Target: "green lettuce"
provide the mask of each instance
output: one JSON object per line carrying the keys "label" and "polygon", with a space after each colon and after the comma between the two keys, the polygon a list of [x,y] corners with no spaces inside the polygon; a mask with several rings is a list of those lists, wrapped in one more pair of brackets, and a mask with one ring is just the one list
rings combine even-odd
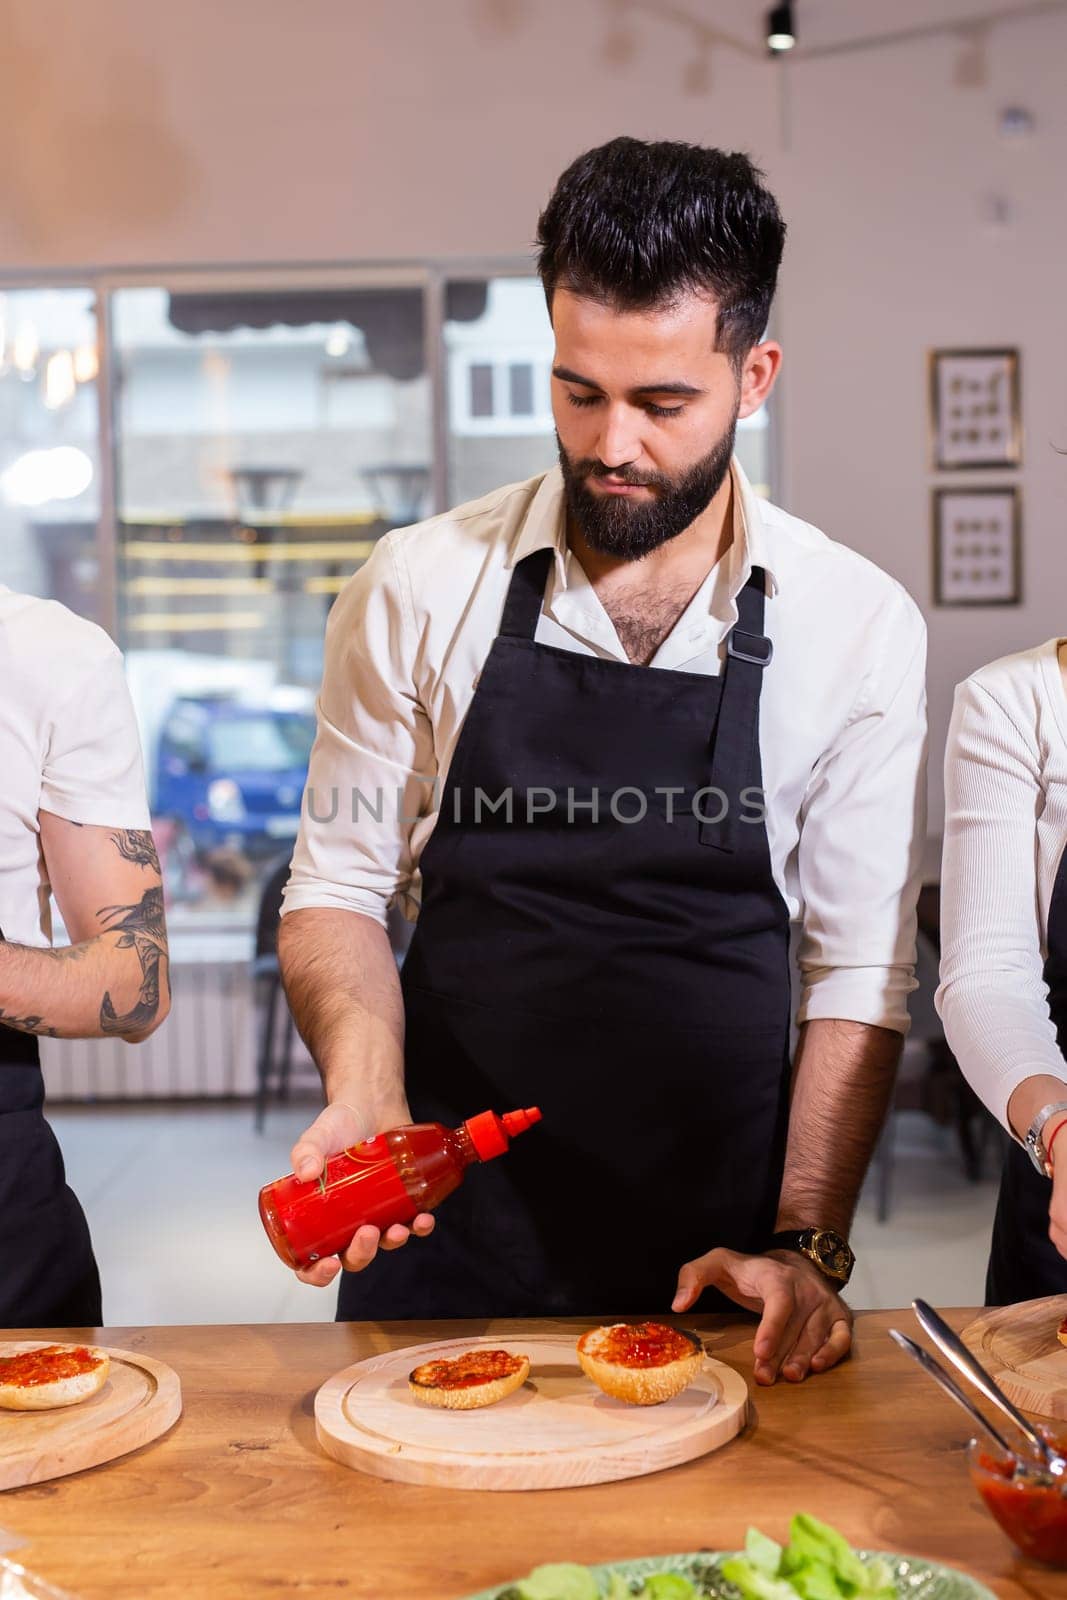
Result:
{"label": "green lettuce", "polygon": [[791,1521],[789,1544],[783,1549],[754,1529],[749,1530],[744,1555],[724,1561],[722,1571],[747,1600],[837,1600],[897,1600],[897,1591],[887,1564],[880,1559],[865,1564],[837,1530],[809,1515],[798,1514]]}
{"label": "green lettuce", "polygon": [[628,1580],[617,1574],[612,1577],[606,1595],[602,1595],[596,1580],[587,1567],[567,1563],[541,1565],[516,1586],[516,1593],[523,1600],[699,1600],[698,1592],[691,1582],[682,1575],[665,1573],[649,1576],[636,1596]]}
{"label": "green lettuce", "polygon": [[745,1600],[797,1600],[797,1591],[786,1579],[764,1572],[745,1557],[735,1557],[722,1562],[721,1572],[739,1591]]}
{"label": "green lettuce", "polygon": [[[784,1547],[755,1528],[747,1530],[744,1553],[726,1559],[718,1570],[739,1592],[743,1600],[899,1600],[889,1565],[880,1558],[864,1563],[837,1530],[811,1516],[798,1513],[791,1521],[789,1542]],[[565,1563],[539,1566],[508,1593],[520,1600],[699,1600],[701,1593],[687,1577],[667,1572],[648,1577],[636,1594],[627,1579],[615,1574],[605,1595],[588,1567]]]}

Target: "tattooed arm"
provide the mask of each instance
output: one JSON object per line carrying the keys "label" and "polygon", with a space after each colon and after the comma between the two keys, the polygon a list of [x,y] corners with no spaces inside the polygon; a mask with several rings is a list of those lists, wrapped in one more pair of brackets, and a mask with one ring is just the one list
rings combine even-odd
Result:
{"label": "tattooed arm", "polygon": [[69,948],[50,950],[0,943],[0,1022],[23,1031],[56,1037],[119,1036],[131,1043],[143,1040],[166,1018],[170,1004],[167,940],[159,863],[150,833],[74,824],[44,810],[39,815],[42,847],[47,874],[72,942]]}

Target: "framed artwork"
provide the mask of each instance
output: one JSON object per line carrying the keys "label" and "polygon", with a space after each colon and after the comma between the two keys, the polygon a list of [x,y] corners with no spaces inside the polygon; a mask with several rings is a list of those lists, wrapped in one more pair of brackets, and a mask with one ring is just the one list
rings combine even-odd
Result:
{"label": "framed artwork", "polygon": [[1016,467],[1021,464],[1022,449],[1019,352],[1014,349],[933,350],[929,357],[931,454],[934,471]]}
{"label": "framed artwork", "polygon": [[1021,601],[1021,515],[1019,490],[1013,486],[990,488],[937,488],[933,492],[934,603],[939,606],[973,606],[1018,605]]}

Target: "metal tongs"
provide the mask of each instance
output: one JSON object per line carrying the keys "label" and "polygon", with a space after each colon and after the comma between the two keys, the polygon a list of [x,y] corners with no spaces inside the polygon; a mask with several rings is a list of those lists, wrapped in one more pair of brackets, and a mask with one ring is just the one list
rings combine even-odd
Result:
{"label": "metal tongs", "polygon": [[[917,1320],[936,1346],[975,1387],[1010,1420],[1025,1438],[1042,1471],[1051,1480],[1063,1480],[1067,1469],[1067,1458],[1057,1452],[1045,1437],[1008,1398],[987,1371],[940,1315],[920,1298],[912,1302]],[[890,1329],[890,1335],[979,1425],[1007,1455],[1015,1457],[1019,1454],[984,1416],[940,1363],[917,1343],[895,1329]]]}

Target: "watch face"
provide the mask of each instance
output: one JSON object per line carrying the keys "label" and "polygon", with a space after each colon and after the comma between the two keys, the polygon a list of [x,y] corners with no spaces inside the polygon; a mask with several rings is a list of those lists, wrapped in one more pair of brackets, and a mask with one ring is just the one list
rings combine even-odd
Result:
{"label": "watch face", "polygon": [[828,1230],[818,1230],[812,1240],[812,1248],[822,1266],[830,1273],[842,1279],[848,1279],[854,1260],[853,1254],[847,1243],[838,1235]]}

